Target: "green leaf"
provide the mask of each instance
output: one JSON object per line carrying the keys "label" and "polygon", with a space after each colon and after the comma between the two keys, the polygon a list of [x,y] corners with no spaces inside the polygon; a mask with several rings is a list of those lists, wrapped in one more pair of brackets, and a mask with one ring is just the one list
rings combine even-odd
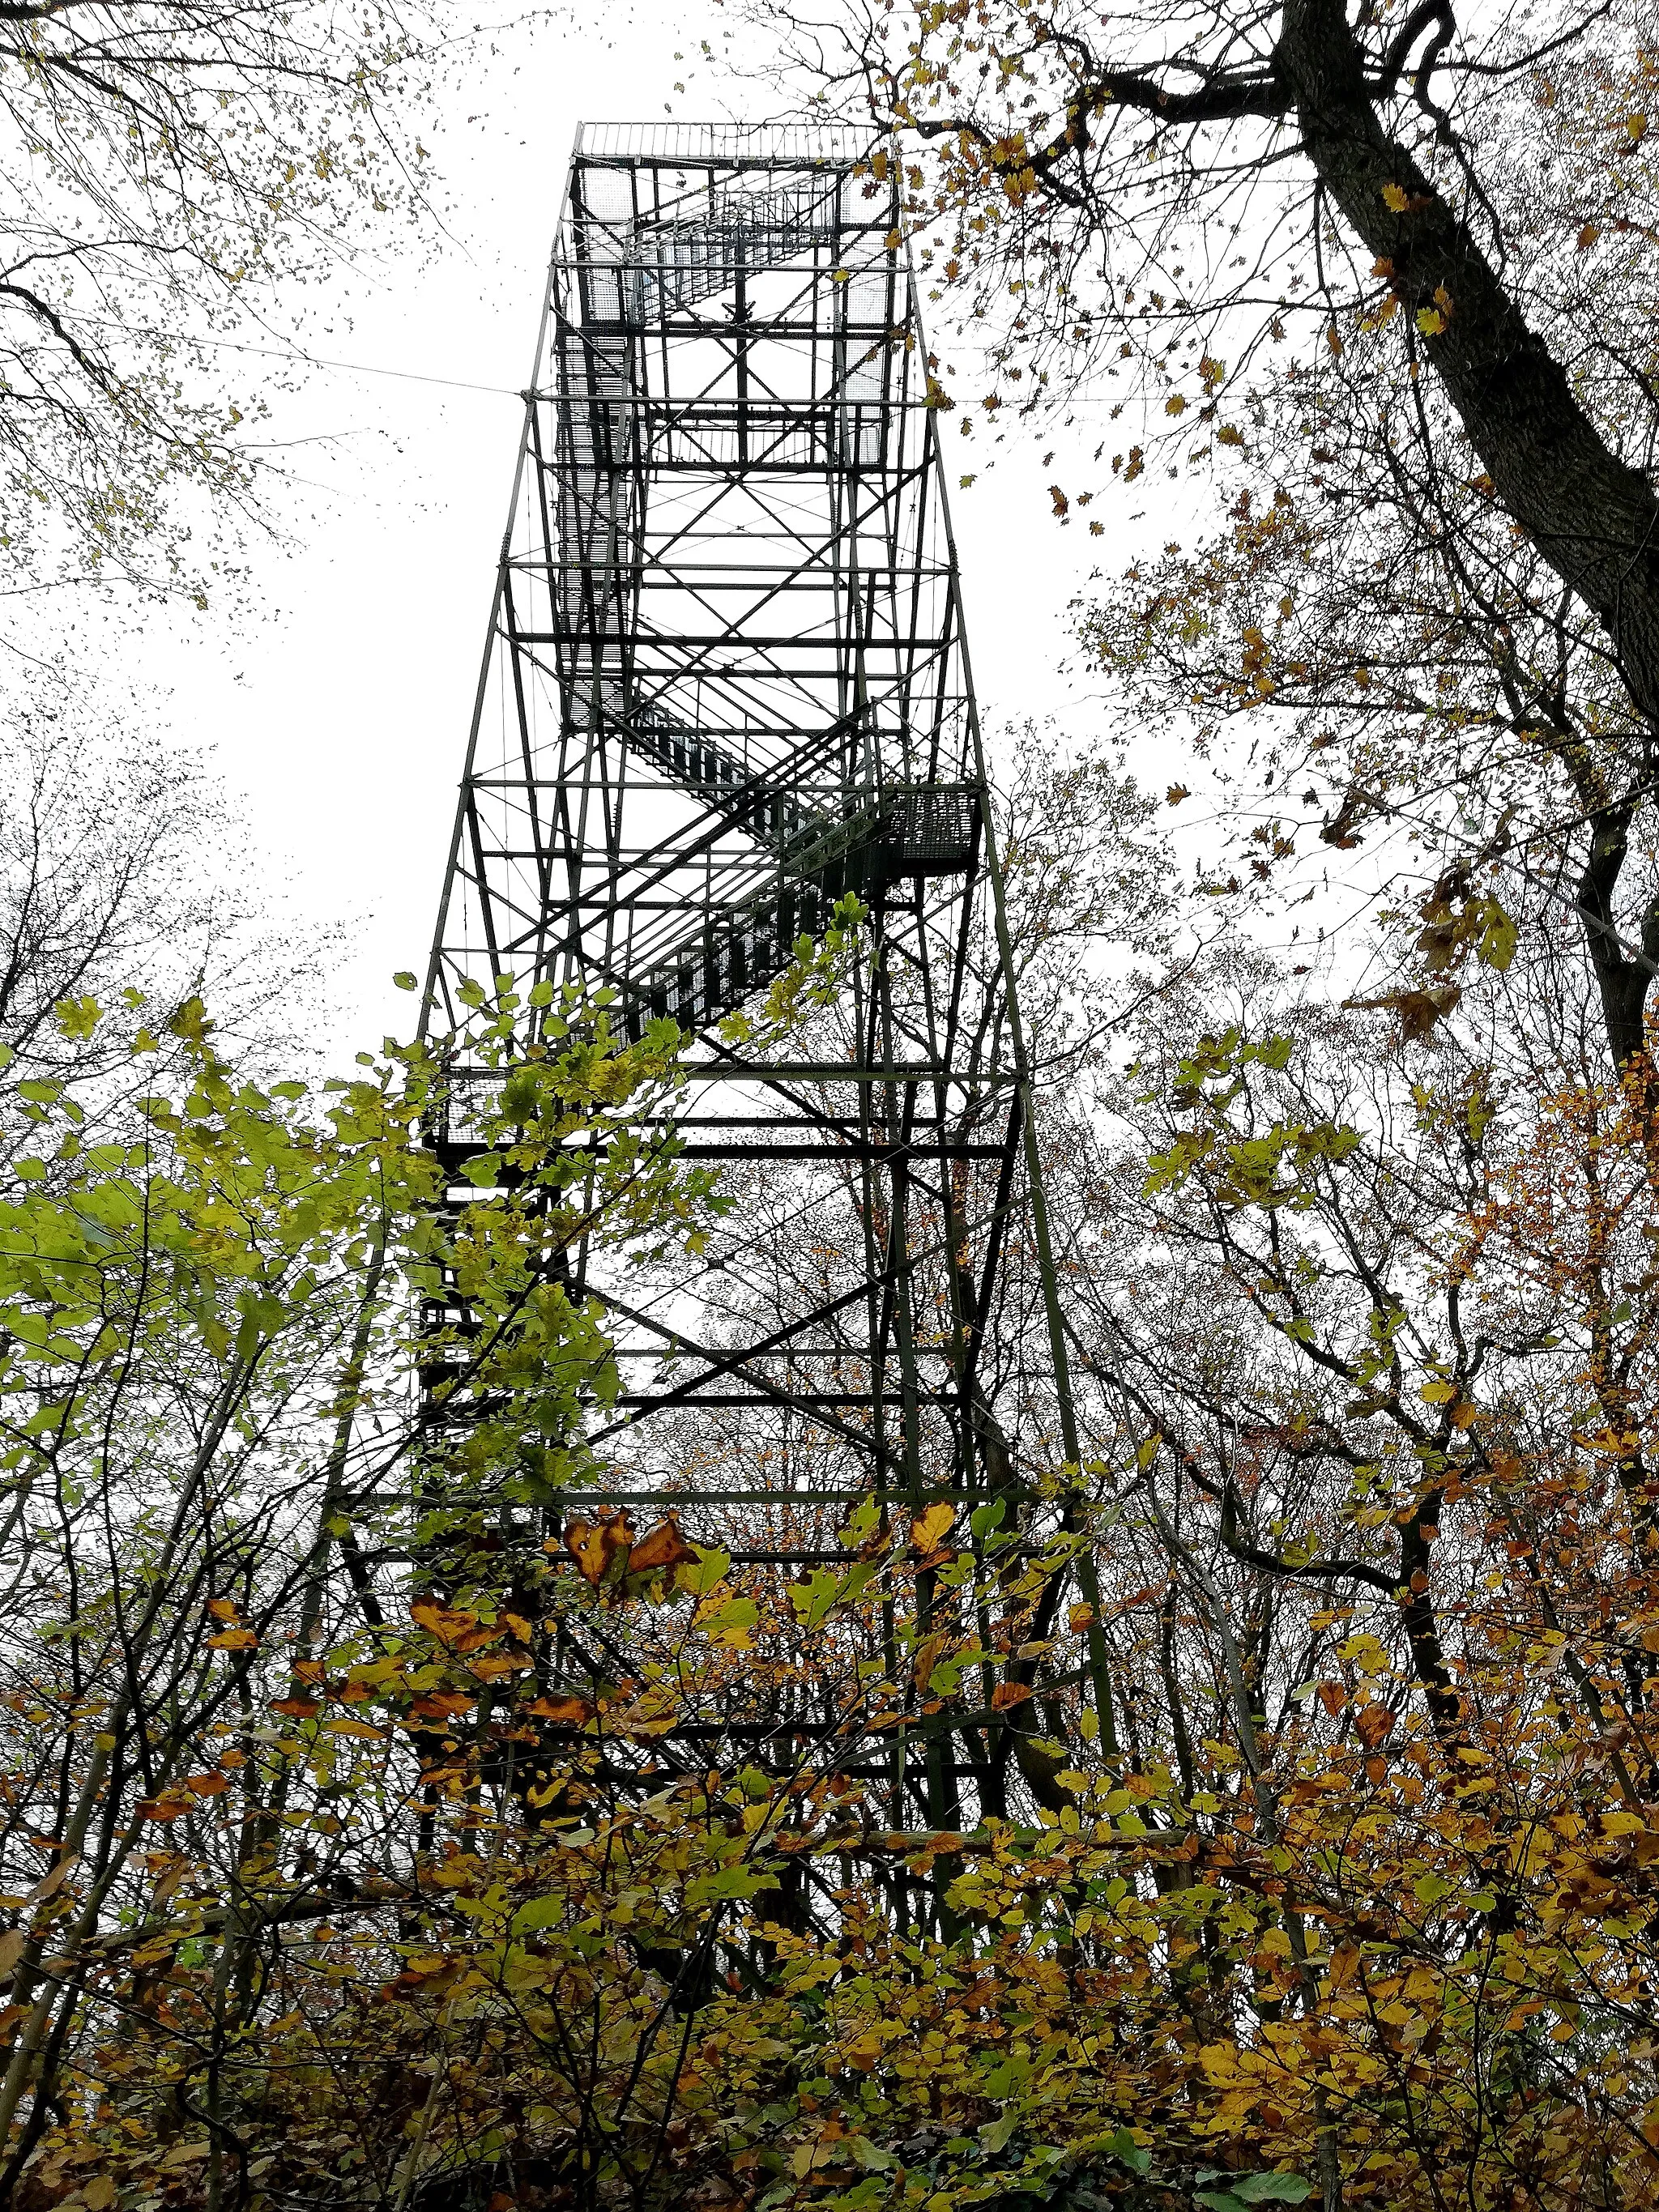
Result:
{"label": "green leaf", "polygon": [[406,969],[395,972],[392,979],[395,986],[401,990],[414,991],[418,988],[417,979],[414,972]]}
{"label": "green leaf", "polygon": [[845,1575],[838,1576],[830,1570],[817,1569],[803,1583],[792,1587],[788,1595],[801,1626],[809,1630],[818,1626],[836,1606],[850,1601],[862,1593],[877,1572],[873,1563],[866,1563],[852,1567]]}
{"label": "green leaf", "polygon": [[1266,2171],[1232,2179],[1230,2185],[1231,2197],[1246,2206],[1271,2202],[1301,2203],[1312,2193],[1312,2185],[1299,2175]]}
{"label": "green leaf", "polygon": [[536,1899],[520,1908],[514,1915],[513,1925],[514,1932],[532,1932],[558,1925],[567,1911],[567,1902],[562,1896],[555,1895]]}

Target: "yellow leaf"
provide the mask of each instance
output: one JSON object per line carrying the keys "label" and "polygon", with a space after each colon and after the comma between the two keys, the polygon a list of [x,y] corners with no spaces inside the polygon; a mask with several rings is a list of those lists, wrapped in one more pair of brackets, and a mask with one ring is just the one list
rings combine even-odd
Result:
{"label": "yellow leaf", "polygon": [[1409,197],[1403,188],[1393,183],[1384,185],[1382,195],[1386,205],[1393,211],[1398,213],[1404,213],[1410,205]]}
{"label": "yellow leaf", "polygon": [[325,1732],[339,1736],[368,1739],[381,1739],[386,1733],[383,1729],[369,1723],[353,1717],[347,1717],[331,1719],[324,1724]]}
{"label": "yellow leaf", "polygon": [[1446,327],[1446,319],[1438,309],[1426,307],[1418,311],[1416,320],[1419,329],[1426,336],[1432,337],[1441,334]]}
{"label": "yellow leaf", "polygon": [[416,1625],[446,1646],[453,1646],[480,1625],[478,1615],[475,1613],[445,1607],[430,1599],[418,1599],[410,1605],[410,1616]]}
{"label": "yellow leaf", "polygon": [[948,1503],[939,1503],[929,1508],[914,1519],[910,1534],[911,1544],[924,1555],[935,1549],[952,1526],[957,1516],[955,1507]]}

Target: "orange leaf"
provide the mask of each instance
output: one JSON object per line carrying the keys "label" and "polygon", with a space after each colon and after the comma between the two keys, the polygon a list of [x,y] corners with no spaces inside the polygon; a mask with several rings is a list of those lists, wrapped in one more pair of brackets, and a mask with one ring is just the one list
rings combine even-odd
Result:
{"label": "orange leaf", "polygon": [[672,1571],[684,1564],[695,1564],[700,1554],[685,1540],[674,1516],[671,1515],[631,1547],[628,1565],[629,1574],[653,1574]]}
{"label": "orange leaf", "polygon": [[625,1510],[603,1512],[597,1522],[572,1521],[563,1533],[564,1546],[573,1557],[583,1578],[593,1588],[623,1570],[619,1564],[632,1547],[632,1524]]}
{"label": "orange leaf", "polygon": [[1097,1618],[1093,1608],[1086,1603],[1077,1603],[1069,1607],[1067,1620],[1068,1628],[1073,1634],[1082,1634],[1095,1626]]}
{"label": "orange leaf", "polygon": [[320,1709],[320,1701],[297,1696],[292,1696],[270,1701],[270,1710],[285,1717],[299,1719],[307,1719],[314,1717]]}
{"label": "orange leaf", "polygon": [[419,1599],[410,1605],[410,1615],[415,1623],[441,1643],[451,1647],[479,1626],[477,1613],[446,1607],[431,1599]]}
{"label": "orange leaf", "polygon": [[198,1798],[210,1798],[225,1791],[229,1786],[228,1776],[219,1772],[210,1771],[185,1778],[182,1786]]}
{"label": "orange leaf", "polygon": [[141,1801],[136,1809],[141,1820],[159,1823],[167,1823],[177,1819],[191,1808],[189,1798],[177,1797],[169,1793],[162,1793],[155,1797]]}
{"label": "orange leaf", "polygon": [[239,1607],[235,1602],[228,1599],[218,1598],[209,1601],[207,1609],[216,1619],[227,1622],[235,1622],[239,1618]]}
{"label": "orange leaf", "polygon": [[993,1711],[1005,1711],[1030,1698],[1033,1693],[1029,1686],[1018,1682],[1005,1681],[997,1686],[992,1698]]}
{"label": "orange leaf", "polygon": [[258,1639],[253,1630],[245,1627],[226,1629],[207,1639],[208,1649],[234,1651],[257,1648]]}
{"label": "orange leaf", "polygon": [[582,1727],[594,1717],[596,1708],[587,1701],[575,1696],[565,1696],[554,1698],[538,1698],[522,1709],[530,1715],[550,1720],[560,1725]]}
{"label": "orange leaf", "polygon": [[1361,1710],[1355,1719],[1358,1731],[1367,1749],[1374,1749],[1389,1735],[1395,1723],[1395,1715],[1384,1705],[1374,1704]]}
{"label": "orange leaf", "polygon": [[466,1714],[477,1701],[473,1695],[453,1692],[432,1692],[416,1698],[409,1708],[411,1717],[421,1718],[453,1718]]}
{"label": "orange leaf", "polygon": [[1317,1693],[1327,1714],[1334,1718],[1340,1715],[1346,1702],[1346,1694],[1343,1686],[1339,1682],[1326,1680],[1317,1684]]}

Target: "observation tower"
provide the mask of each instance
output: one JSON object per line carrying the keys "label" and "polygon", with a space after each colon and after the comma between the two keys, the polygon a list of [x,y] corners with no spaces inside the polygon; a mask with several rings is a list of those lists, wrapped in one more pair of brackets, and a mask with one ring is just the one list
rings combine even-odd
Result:
{"label": "observation tower", "polygon": [[[587,126],[578,134],[555,245],[428,987],[432,1026],[458,1026],[464,982],[606,986],[620,1026],[671,1015],[690,1039],[676,1130],[686,1158],[718,1164],[732,1206],[700,1260],[624,1271],[599,1250],[572,1255],[573,1291],[599,1301],[616,1343],[621,1389],[589,1431],[611,1473],[595,1504],[677,1511],[688,1534],[759,1568],[844,1558],[835,1532],[862,1499],[915,1512],[948,1499],[963,1541],[975,1509],[998,1498],[1017,1516],[1036,1479],[1078,1459],[1033,1126],[1030,1088],[940,453],[941,406],[901,234],[896,178],[863,140],[837,130],[672,124]],[[732,1024],[851,897],[865,917],[835,1000],[781,1039],[765,1021]],[[927,1818],[948,1821],[969,1786],[995,1800],[1006,1730],[943,1716],[914,1772]],[[444,1146],[457,1162],[467,1149],[467,1084],[491,1079],[461,1067]]]}

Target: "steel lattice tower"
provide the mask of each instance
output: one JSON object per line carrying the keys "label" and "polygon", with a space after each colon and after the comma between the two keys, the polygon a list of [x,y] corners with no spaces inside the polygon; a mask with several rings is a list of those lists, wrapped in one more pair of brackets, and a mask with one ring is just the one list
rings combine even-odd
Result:
{"label": "steel lattice tower", "polygon": [[[592,1432],[616,1470],[611,1503],[664,1504],[751,1564],[829,1556],[851,1499],[974,1500],[1023,1488],[1007,1444],[1009,1394],[1018,1397],[1027,1464],[1077,1460],[999,868],[939,453],[940,413],[890,182],[838,131],[669,125],[586,127],[579,134],[556,246],[428,988],[434,1024],[453,1026],[463,981],[608,984],[628,1026],[667,1013],[690,1034],[691,1093],[678,1127],[687,1156],[719,1161],[736,1202],[702,1269],[620,1279],[589,1255],[576,1287],[603,1302],[617,1339],[623,1393]],[[721,1039],[721,1022],[764,988],[849,893],[869,915],[846,997],[785,1051]],[[951,1729],[917,1768],[921,1812],[939,1821],[1006,1755],[985,1728]]]}

